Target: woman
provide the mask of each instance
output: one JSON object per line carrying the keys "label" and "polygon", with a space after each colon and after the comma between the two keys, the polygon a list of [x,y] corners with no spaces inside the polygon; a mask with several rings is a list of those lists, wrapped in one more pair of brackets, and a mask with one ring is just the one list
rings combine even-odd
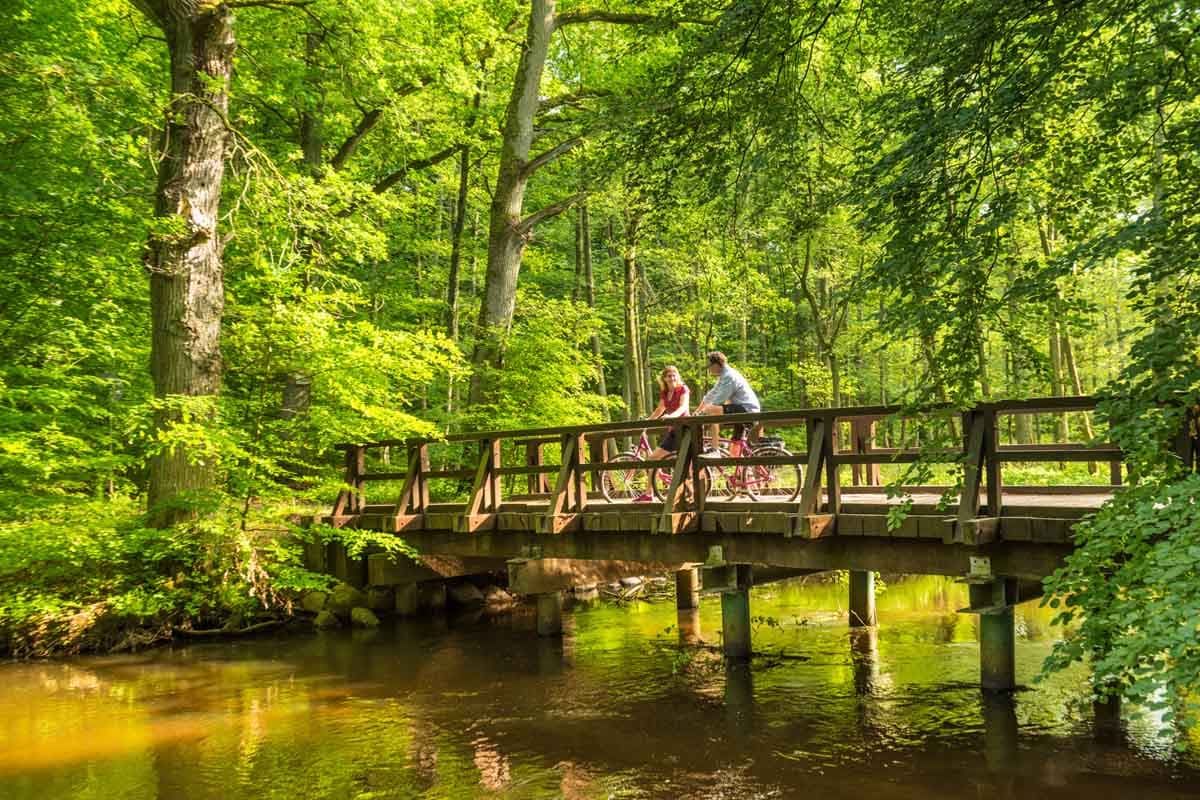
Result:
{"label": "woman", "polygon": [[[654,411],[647,418],[651,420],[662,418],[667,419],[688,416],[690,408],[690,399],[688,387],[683,381],[677,367],[671,365],[662,370],[659,376],[660,401]],[[669,429],[658,446],[648,456],[648,460],[661,460],[676,452],[678,448],[678,426]],[[635,502],[649,502],[653,500],[652,493],[648,491],[635,499]]]}

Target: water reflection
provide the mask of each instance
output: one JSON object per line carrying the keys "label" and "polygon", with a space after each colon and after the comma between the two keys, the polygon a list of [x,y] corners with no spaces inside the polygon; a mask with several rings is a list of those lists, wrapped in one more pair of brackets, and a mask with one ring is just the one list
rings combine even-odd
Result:
{"label": "water reflection", "polygon": [[[1172,724],[1148,715],[1110,730],[1088,709],[1088,675],[1077,670],[1013,695],[986,696],[977,689],[978,655],[972,619],[951,614],[966,601],[952,581],[915,579],[891,584],[877,598],[881,625],[851,632],[845,625],[845,586],[796,581],[754,591],[751,612],[779,623],[755,629],[755,650],[783,655],[727,666],[701,635],[720,628],[719,603],[707,598],[699,610],[678,614],[671,603],[574,606],[563,639],[538,639],[527,610],[499,617],[415,620],[384,626],[369,637],[343,630],[315,636],[193,646],[139,656],[0,666],[0,797],[10,800],[105,797],[216,798],[609,797],[685,798],[811,795],[815,796],[1088,798],[1138,795],[1139,800],[1183,796],[1198,785],[1194,749],[1177,754]],[[1027,686],[1049,649],[1044,608],[1019,608],[1027,635],[1018,644],[1018,678]]]}

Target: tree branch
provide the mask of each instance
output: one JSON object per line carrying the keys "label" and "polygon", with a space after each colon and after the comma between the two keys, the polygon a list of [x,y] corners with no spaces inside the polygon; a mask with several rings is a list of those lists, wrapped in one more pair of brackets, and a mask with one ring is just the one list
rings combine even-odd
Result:
{"label": "tree branch", "polygon": [[373,187],[373,191],[378,194],[385,192],[404,179],[410,172],[431,167],[449,158],[458,152],[460,145],[456,143],[426,158],[409,162],[403,167],[387,175],[376,183]]}
{"label": "tree branch", "polygon": [[582,100],[590,98],[602,97],[612,95],[611,91],[601,89],[595,90],[582,89],[576,92],[568,93],[544,100],[539,103],[538,114],[545,113],[566,105],[576,105]]}
{"label": "tree branch", "polygon": [[638,25],[643,24],[663,24],[673,26],[685,23],[708,25],[716,24],[712,21],[696,18],[676,18],[662,17],[650,14],[613,12],[602,10],[580,10],[556,15],[553,24],[554,29],[568,25],[601,22],[612,24]]}
{"label": "tree branch", "polygon": [[579,201],[584,199],[588,196],[588,192],[579,192],[542,208],[526,217],[518,223],[517,229],[521,234],[526,234],[536,225],[563,212]]}
{"label": "tree branch", "polygon": [[583,135],[577,135],[566,140],[529,160],[524,166],[522,170],[523,175],[527,178],[532,175],[538,170],[576,147],[584,141]]}
{"label": "tree branch", "polygon": [[374,109],[365,113],[356,126],[353,132],[342,144],[330,162],[331,168],[335,171],[340,171],[350,157],[354,154],[362,140],[378,123],[382,117],[383,109]]}
{"label": "tree branch", "polygon": [[[378,108],[365,112],[354,131],[343,143],[329,164],[334,171],[340,171],[348,159],[353,156],[362,140],[378,123],[382,119],[383,108]],[[403,88],[396,93],[395,100],[401,99],[417,92],[432,82],[432,76],[424,76],[412,84]]]}

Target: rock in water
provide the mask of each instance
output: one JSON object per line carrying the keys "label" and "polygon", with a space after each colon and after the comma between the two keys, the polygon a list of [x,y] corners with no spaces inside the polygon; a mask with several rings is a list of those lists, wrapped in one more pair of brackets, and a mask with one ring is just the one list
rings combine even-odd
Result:
{"label": "rock in water", "polygon": [[317,615],[314,621],[314,625],[319,629],[324,629],[336,627],[340,624],[338,618],[332,611],[326,610],[322,610]]}
{"label": "rock in water", "polygon": [[351,610],[350,615],[351,624],[356,627],[365,628],[373,628],[380,626],[380,621],[373,611],[368,608],[362,607],[356,607]]}
{"label": "rock in water", "polygon": [[484,605],[485,601],[484,595],[475,585],[468,582],[454,584],[448,587],[448,598],[453,605],[460,608],[472,608]]}
{"label": "rock in water", "polygon": [[626,577],[620,579],[620,585],[626,588],[636,587],[642,585],[643,581],[642,577]]}
{"label": "rock in water", "polygon": [[326,607],[330,610],[342,617],[348,616],[351,610],[356,607],[365,607],[368,601],[366,595],[361,591],[345,583],[338,583],[327,598]]}
{"label": "rock in water", "polygon": [[394,592],[389,587],[370,587],[367,592],[367,607],[374,611],[392,611],[395,607],[395,599]]}
{"label": "rock in water", "polygon": [[306,612],[315,614],[321,611],[325,608],[328,596],[327,593],[319,591],[310,591],[303,594],[300,600],[300,607]]}

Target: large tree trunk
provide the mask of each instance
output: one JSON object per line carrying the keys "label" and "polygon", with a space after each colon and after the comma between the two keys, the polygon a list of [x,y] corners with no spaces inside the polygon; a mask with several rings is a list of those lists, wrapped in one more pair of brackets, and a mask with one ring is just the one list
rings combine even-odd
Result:
{"label": "large tree trunk", "polygon": [[647,411],[643,381],[644,370],[642,360],[638,301],[637,242],[641,215],[633,213],[626,216],[626,239],[622,255],[624,270],[624,307],[626,372],[628,384],[628,411],[631,419],[643,418]]}
{"label": "large tree trunk", "polygon": [[482,370],[500,365],[502,339],[510,329],[514,313],[517,279],[526,242],[526,230],[522,224],[524,196],[529,175],[527,169],[534,132],[534,121],[539,101],[539,89],[554,25],[555,0],[531,0],[531,13],[504,124],[499,167],[490,215],[486,276],[478,329],[472,361],[475,368],[471,383],[471,400],[478,403],[487,393]]}
{"label": "large tree trunk", "polygon": [[[219,204],[229,132],[225,122],[235,43],[232,11],[226,6],[200,6],[184,0],[147,0],[139,5],[164,32],[170,54],[172,99],[166,126],[162,134],[155,211],[161,232],[150,235],[145,262],[149,271],[152,326],[151,371],[158,398],[191,397],[215,400],[220,391],[222,367],[219,347],[223,306],[222,242],[218,234]],[[216,479],[212,460],[199,460],[183,446],[156,456],[150,462],[149,501],[154,524],[168,525],[190,515],[182,503],[186,494],[212,489]],[[178,410],[169,408],[161,411],[155,423],[161,430],[178,420]]]}

